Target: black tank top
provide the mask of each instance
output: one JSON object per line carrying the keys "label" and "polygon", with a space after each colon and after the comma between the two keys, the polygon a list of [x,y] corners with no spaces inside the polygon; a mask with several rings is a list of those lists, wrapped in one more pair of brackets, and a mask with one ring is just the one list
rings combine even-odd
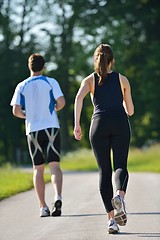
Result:
{"label": "black tank top", "polygon": [[113,73],[108,74],[104,81],[103,85],[98,85],[98,82],[99,78],[97,74],[98,73],[94,73],[95,85],[94,95],[93,97],[94,111],[93,116],[98,115],[106,115],[114,117],[127,117],[127,115],[123,106],[123,97],[120,82],[119,77],[119,73],[115,72],[111,72]]}

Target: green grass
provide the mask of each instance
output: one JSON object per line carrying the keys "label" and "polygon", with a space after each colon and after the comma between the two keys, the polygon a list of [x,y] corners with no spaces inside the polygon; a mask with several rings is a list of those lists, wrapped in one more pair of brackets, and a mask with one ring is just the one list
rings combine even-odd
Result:
{"label": "green grass", "polygon": [[30,189],[33,187],[32,180],[32,175],[28,173],[23,173],[19,171],[15,170],[8,169],[4,170],[5,169],[0,169],[0,199],[2,199],[11,196],[9,195],[13,195],[19,192],[25,191]]}
{"label": "green grass", "polygon": [[[128,170],[131,172],[155,172],[160,173],[160,145],[156,145],[149,148],[142,150],[144,149],[131,149],[129,155],[128,166]],[[88,170],[90,171],[97,170],[97,164],[93,155],[92,151],[90,150],[81,149],[74,152],[69,153],[64,156],[63,156],[61,165],[63,170],[80,170],[78,171]]]}
{"label": "green grass", "polygon": [[[0,169],[0,200],[20,192],[22,192],[33,188],[32,177],[32,173],[21,171],[8,165]],[[143,150],[141,149],[131,149],[129,155],[128,168],[129,172],[151,172],[160,173],[160,145],[156,145],[149,148]],[[62,157],[61,167],[63,171],[67,170],[68,171],[93,171],[97,170],[97,164],[95,159],[91,150],[83,149],[68,153]],[[47,172],[45,175],[45,182],[50,181],[50,176]]]}
{"label": "green grass", "polygon": [[92,151],[87,149],[81,149],[74,152],[70,152],[66,154],[66,155],[62,157],[61,166],[63,170],[76,171],[92,171],[97,170],[97,165],[93,155]]}
{"label": "green grass", "polygon": [[[33,188],[32,173],[23,172],[18,169],[14,168],[13,168],[9,165],[6,166],[0,169],[0,200],[1,200],[17,193],[21,192],[26,191]],[[46,183],[50,178],[49,174],[45,174],[45,179]]]}
{"label": "green grass", "polygon": [[160,173],[160,145],[154,145],[154,146],[141,150],[143,149],[131,149],[130,152],[129,156],[128,167],[129,171],[133,172],[151,172]]}

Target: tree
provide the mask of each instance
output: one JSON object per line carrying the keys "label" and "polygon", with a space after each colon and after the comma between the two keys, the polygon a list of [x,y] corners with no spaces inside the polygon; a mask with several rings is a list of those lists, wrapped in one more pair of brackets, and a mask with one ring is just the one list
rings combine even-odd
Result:
{"label": "tree", "polygon": [[[0,103],[0,131],[1,133],[0,142],[2,158],[1,162],[4,161],[13,161],[23,159],[24,146],[26,146],[26,142],[24,136],[24,125],[20,120],[14,119],[11,113],[9,106],[13,91],[17,83],[22,80],[28,75],[27,62],[28,55],[34,50],[36,49],[35,35],[32,33],[28,33],[29,29],[30,29],[34,26],[33,17],[31,19],[29,15],[34,13],[31,10],[34,5],[37,1],[28,1],[30,0],[18,1],[9,0],[7,1],[2,1],[0,6],[1,8],[1,12],[0,16],[1,20],[0,29],[0,53],[1,59],[0,72],[1,76]],[[18,6],[20,7],[16,9],[15,5]],[[38,19],[37,24],[40,23]],[[28,40],[25,38],[28,37]]]}
{"label": "tree", "polygon": [[156,116],[159,116],[160,108],[158,103],[159,95],[159,86],[158,81],[160,73],[159,70],[158,62],[160,51],[159,39],[160,31],[160,27],[158,24],[160,17],[159,13],[160,7],[158,0],[140,0],[132,1],[128,0],[122,1],[111,0],[109,1],[103,1],[103,7],[102,12],[100,12],[98,20],[99,24],[104,21],[104,14],[106,18],[106,26],[103,30],[103,36],[100,41],[107,42],[112,46],[115,53],[116,62],[115,66],[115,70],[119,71],[123,74],[127,76],[130,81],[132,87],[132,91],[135,107],[135,114],[131,119],[133,134],[132,143],[137,146],[142,146],[148,142],[159,141],[160,137],[159,125]]}
{"label": "tree", "polygon": [[[158,23],[160,19],[159,11],[160,6],[158,0],[126,0],[120,1],[112,0],[83,0],[79,1],[71,0],[48,0],[44,1],[40,0],[6,0],[0,2],[0,52],[1,60],[0,71],[1,77],[0,100],[0,144],[1,156],[0,161],[4,160],[15,161],[16,155],[24,155],[26,147],[26,142],[24,134],[24,123],[20,120],[13,118],[9,106],[13,91],[18,82],[28,77],[27,60],[29,55],[34,52],[39,52],[45,56],[46,60],[46,74],[56,78],[60,83],[67,102],[66,106],[59,115],[62,128],[62,145],[64,152],[76,147],[76,141],[73,141],[73,106],[75,96],[81,81],[84,77],[93,71],[93,57],[94,49],[102,42],[110,44],[113,48],[116,60],[115,69],[128,77],[132,87],[132,92],[135,105],[135,116],[131,118],[133,133],[132,142],[134,145],[141,146],[150,140],[160,141],[160,126],[158,121],[159,117],[160,109],[158,102],[159,98],[159,86],[158,82],[160,75],[160,71],[158,66],[160,51],[159,39],[160,31]],[[88,95],[84,103],[82,115],[83,139],[80,146],[89,147],[88,134],[89,126],[93,108]]]}
{"label": "tree", "polygon": [[[49,73],[55,75],[60,82],[66,99],[67,104],[63,111],[60,114],[62,130],[62,147],[64,151],[66,151],[73,146],[72,140],[73,124],[73,105],[74,99],[76,92],[74,87],[74,96],[72,91],[69,90],[72,89],[72,86],[76,86],[75,82],[80,75],[81,78],[89,73],[89,69],[94,69],[90,65],[86,60],[93,52],[93,47],[91,47],[95,45],[96,38],[92,37],[91,34],[95,34],[97,26],[96,21],[96,16],[98,13],[98,9],[102,8],[101,1],[92,1],[94,0],[86,1],[85,0],[79,1],[62,1],[59,0],[55,1],[50,1],[49,3],[50,15],[50,19],[48,19],[48,23],[54,23],[56,27],[52,32],[47,29],[43,29],[50,37],[50,46],[47,55],[50,56],[51,61],[56,62],[56,68]],[[89,26],[85,23],[87,22],[91,23],[93,31],[88,34],[87,30]],[[83,113],[84,118],[88,121],[86,125],[90,125],[87,116],[87,112]],[[51,56],[50,52],[55,53]]]}

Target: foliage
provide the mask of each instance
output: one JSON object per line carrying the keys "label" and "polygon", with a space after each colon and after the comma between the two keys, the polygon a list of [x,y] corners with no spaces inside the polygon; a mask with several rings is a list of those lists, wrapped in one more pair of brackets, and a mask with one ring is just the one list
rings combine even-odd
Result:
{"label": "foliage", "polygon": [[[132,143],[137,146],[142,146],[150,142],[159,141],[160,137],[159,124],[157,121],[157,117],[160,112],[159,98],[158,93],[160,90],[158,82],[160,75],[160,71],[158,65],[158,60],[160,56],[160,47],[159,43],[160,33],[160,26],[157,24],[160,19],[158,12],[160,10],[160,6],[157,0],[150,1],[149,0],[124,1],[123,5],[121,0],[118,2],[114,0],[109,3],[115,4],[113,8],[110,4],[110,12],[114,17],[114,21],[120,21],[119,28],[117,25],[117,36],[120,35],[120,37],[116,38],[114,50],[118,53],[116,58],[118,61],[116,65],[120,67],[125,75],[129,78],[132,87],[132,91],[135,107],[135,115],[131,121],[133,132]],[[121,49],[118,47],[121,46]]]}
{"label": "foliage", "polygon": [[160,54],[160,46],[159,42],[160,36],[160,16],[159,12],[160,8],[160,3],[156,0],[137,0],[133,1],[129,0],[118,1],[114,0],[83,0],[79,1],[71,0],[48,0],[44,1],[40,0],[2,0],[0,4],[0,55],[1,59],[0,72],[1,79],[0,98],[0,165],[8,161],[16,164],[29,162],[30,159],[28,155],[24,130],[24,122],[13,117],[9,105],[15,87],[17,83],[26,78],[29,74],[27,67],[27,59],[30,54],[34,52],[39,52],[45,56],[46,60],[46,69],[45,74],[55,78],[59,81],[65,96],[67,104],[65,108],[59,114],[62,130],[62,148],[64,152],[81,147],[89,147],[88,134],[91,116],[93,109],[89,96],[86,97],[82,114],[82,119],[83,139],[81,144],[73,139],[73,106],[75,96],[81,81],[84,77],[93,71],[93,53],[96,46],[102,42],[107,42],[113,47],[116,61],[115,70],[127,76],[131,84],[133,98],[135,106],[135,116],[131,118],[132,129],[133,133],[132,142],[133,146],[141,146],[160,141],[160,130],[159,119],[160,111],[159,98],[160,86],[158,83],[160,76],[159,62]]}

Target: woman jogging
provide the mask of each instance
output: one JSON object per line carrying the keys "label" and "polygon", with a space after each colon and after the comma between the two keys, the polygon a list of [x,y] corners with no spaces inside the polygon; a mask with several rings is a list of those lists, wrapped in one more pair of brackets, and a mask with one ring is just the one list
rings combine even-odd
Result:
{"label": "woman jogging", "polygon": [[[94,106],[94,110],[91,122],[89,135],[92,148],[99,168],[99,184],[101,196],[108,216],[108,233],[116,233],[120,231],[118,225],[122,226],[126,225],[127,219],[124,201],[128,180],[127,162],[131,131],[128,117],[134,114],[134,108],[131,95],[130,84],[126,77],[112,70],[112,67],[114,63],[114,58],[112,50],[110,46],[106,44],[101,44],[96,49],[94,55],[94,64],[95,72],[86,77],[82,82],[75,99],[75,118],[74,135],[77,140],[81,140],[82,134],[80,124],[80,120],[84,97],[90,92],[92,101]],[[113,153],[113,165],[115,173],[116,195],[113,199],[112,171],[111,156],[111,149]]]}

